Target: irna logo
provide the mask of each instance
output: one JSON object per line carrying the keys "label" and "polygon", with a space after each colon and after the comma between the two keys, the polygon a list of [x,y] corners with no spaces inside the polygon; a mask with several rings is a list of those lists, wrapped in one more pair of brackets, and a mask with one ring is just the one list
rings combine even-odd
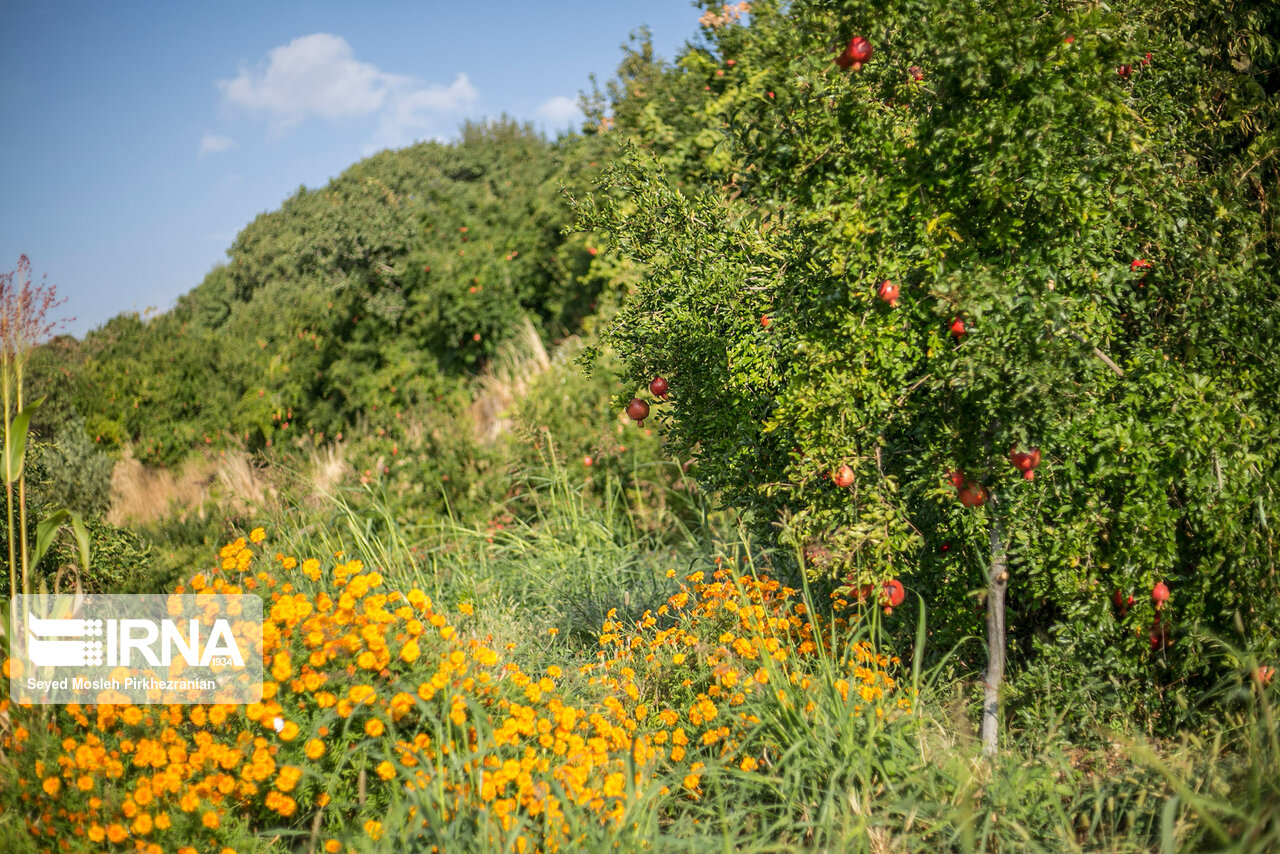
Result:
{"label": "irna logo", "polygon": [[28,613],[28,648],[31,662],[38,667],[130,666],[143,663],[156,667],[168,667],[177,655],[189,666],[208,667],[215,663],[245,667],[245,658],[235,640],[231,626],[227,619],[216,619],[208,629],[202,630],[201,620],[193,618],[185,621],[185,627],[172,619],[105,619],[40,618]]}
{"label": "irna logo", "polygon": [[162,704],[249,703],[261,700],[263,668],[262,598],[252,594],[205,593],[162,595],[18,595],[12,600],[10,615],[10,696],[19,703],[48,704],[158,703]]}

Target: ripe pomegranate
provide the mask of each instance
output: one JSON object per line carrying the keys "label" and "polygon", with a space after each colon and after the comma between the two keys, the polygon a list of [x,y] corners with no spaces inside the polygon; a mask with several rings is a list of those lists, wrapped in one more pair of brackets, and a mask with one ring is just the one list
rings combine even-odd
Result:
{"label": "ripe pomegranate", "polygon": [[953,336],[958,339],[962,338],[967,332],[965,325],[960,318],[955,318],[949,328],[950,331]]}
{"label": "ripe pomegranate", "polygon": [[1152,60],[1152,53],[1148,52],[1145,55],[1141,63],[1145,66],[1150,64]]}
{"label": "ripe pomegranate", "polygon": [[629,403],[626,409],[626,415],[636,421],[641,428],[644,424],[644,420],[648,417],[650,409],[648,403],[641,399],[637,398],[633,398]]}
{"label": "ripe pomegranate", "polygon": [[1011,463],[1022,472],[1024,480],[1033,480],[1035,476],[1034,472],[1040,461],[1040,453],[1037,447],[1028,452],[1018,452],[1015,447],[1010,449],[1009,456]]}
{"label": "ripe pomegranate", "polygon": [[959,490],[959,499],[962,505],[969,508],[981,506],[985,504],[988,496],[985,488],[978,484],[969,482]]}
{"label": "ripe pomegranate", "polygon": [[868,40],[860,36],[854,36],[846,47],[835,59],[836,64],[843,69],[859,71],[864,63],[870,59],[873,53],[873,47]]}
{"label": "ripe pomegranate", "polygon": [[1120,77],[1125,79],[1129,78],[1132,72],[1132,66],[1129,64],[1123,64],[1117,67],[1117,72]]}
{"label": "ripe pomegranate", "polygon": [[666,400],[669,389],[668,381],[665,378],[658,376],[653,379],[649,386],[651,393],[660,398]]}
{"label": "ripe pomegranate", "polygon": [[765,314],[760,317],[760,325],[764,328],[768,328],[771,321],[768,315]]}
{"label": "ripe pomegranate", "polygon": [[889,280],[882,281],[878,288],[878,294],[881,299],[889,303],[890,307],[896,307],[897,300],[899,293],[899,288]]}
{"label": "ripe pomegranate", "polygon": [[885,582],[883,586],[884,598],[889,607],[895,607],[901,604],[905,598],[905,591],[900,581],[895,578]]}
{"label": "ripe pomegranate", "polygon": [[831,477],[836,486],[843,488],[851,486],[854,481],[854,470],[847,464],[843,464],[838,470],[832,473]]}
{"label": "ripe pomegranate", "polygon": [[965,482],[965,477],[962,471],[958,470],[954,470],[949,473],[948,478],[951,484],[958,490],[964,486]]}
{"label": "ripe pomegranate", "polygon": [[1072,44],[1075,40],[1074,35],[1067,35],[1063,41],[1067,44]]}
{"label": "ripe pomegranate", "polygon": [[583,458],[583,463],[585,467],[591,467],[593,464],[593,458],[589,455],[585,455]]}
{"label": "ripe pomegranate", "polygon": [[1157,609],[1160,609],[1170,596],[1169,588],[1162,580],[1154,586],[1151,592],[1151,596],[1155,603]]}

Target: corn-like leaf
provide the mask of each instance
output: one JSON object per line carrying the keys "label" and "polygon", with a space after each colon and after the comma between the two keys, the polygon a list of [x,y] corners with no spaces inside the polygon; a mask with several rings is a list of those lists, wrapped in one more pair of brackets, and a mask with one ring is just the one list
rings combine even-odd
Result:
{"label": "corn-like leaf", "polygon": [[7,483],[13,484],[21,477],[25,458],[25,450],[29,429],[30,418],[40,407],[46,399],[43,397],[33,403],[27,405],[15,416],[5,437],[4,460],[4,475]]}
{"label": "corn-like leaf", "polygon": [[61,526],[67,521],[71,514],[69,510],[63,509],[50,514],[39,522],[37,526],[37,532],[35,545],[31,563],[32,567],[37,566],[52,544],[53,540]]}

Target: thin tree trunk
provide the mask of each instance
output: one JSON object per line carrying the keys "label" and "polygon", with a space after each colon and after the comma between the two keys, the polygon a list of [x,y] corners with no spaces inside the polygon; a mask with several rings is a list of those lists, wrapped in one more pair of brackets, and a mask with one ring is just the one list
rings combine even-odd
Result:
{"label": "thin tree trunk", "polygon": [[987,600],[988,665],[984,680],[984,698],[982,722],[983,753],[989,757],[994,756],[998,749],[1000,710],[999,696],[1004,677],[1006,646],[1006,594],[1009,578],[1000,522],[994,513],[990,529],[990,570]]}

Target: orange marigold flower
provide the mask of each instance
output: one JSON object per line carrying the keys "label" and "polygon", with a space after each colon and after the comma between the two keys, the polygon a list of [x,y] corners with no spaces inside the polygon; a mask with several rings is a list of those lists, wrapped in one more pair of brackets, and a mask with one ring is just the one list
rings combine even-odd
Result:
{"label": "orange marigold flower", "polygon": [[304,752],[307,758],[312,760],[316,760],[323,756],[326,751],[326,746],[321,740],[313,738],[307,742]]}
{"label": "orange marigold flower", "polygon": [[399,655],[401,659],[407,663],[412,663],[418,659],[420,655],[420,648],[416,640],[410,640],[402,647]]}
{"label": "orange marigold flower", "polygon": [[202,823],[204,827],[211,829],[215,829],[219,827],[220,821],[218,814],[214,811],[210,810],[205,812],[202,816]]}

